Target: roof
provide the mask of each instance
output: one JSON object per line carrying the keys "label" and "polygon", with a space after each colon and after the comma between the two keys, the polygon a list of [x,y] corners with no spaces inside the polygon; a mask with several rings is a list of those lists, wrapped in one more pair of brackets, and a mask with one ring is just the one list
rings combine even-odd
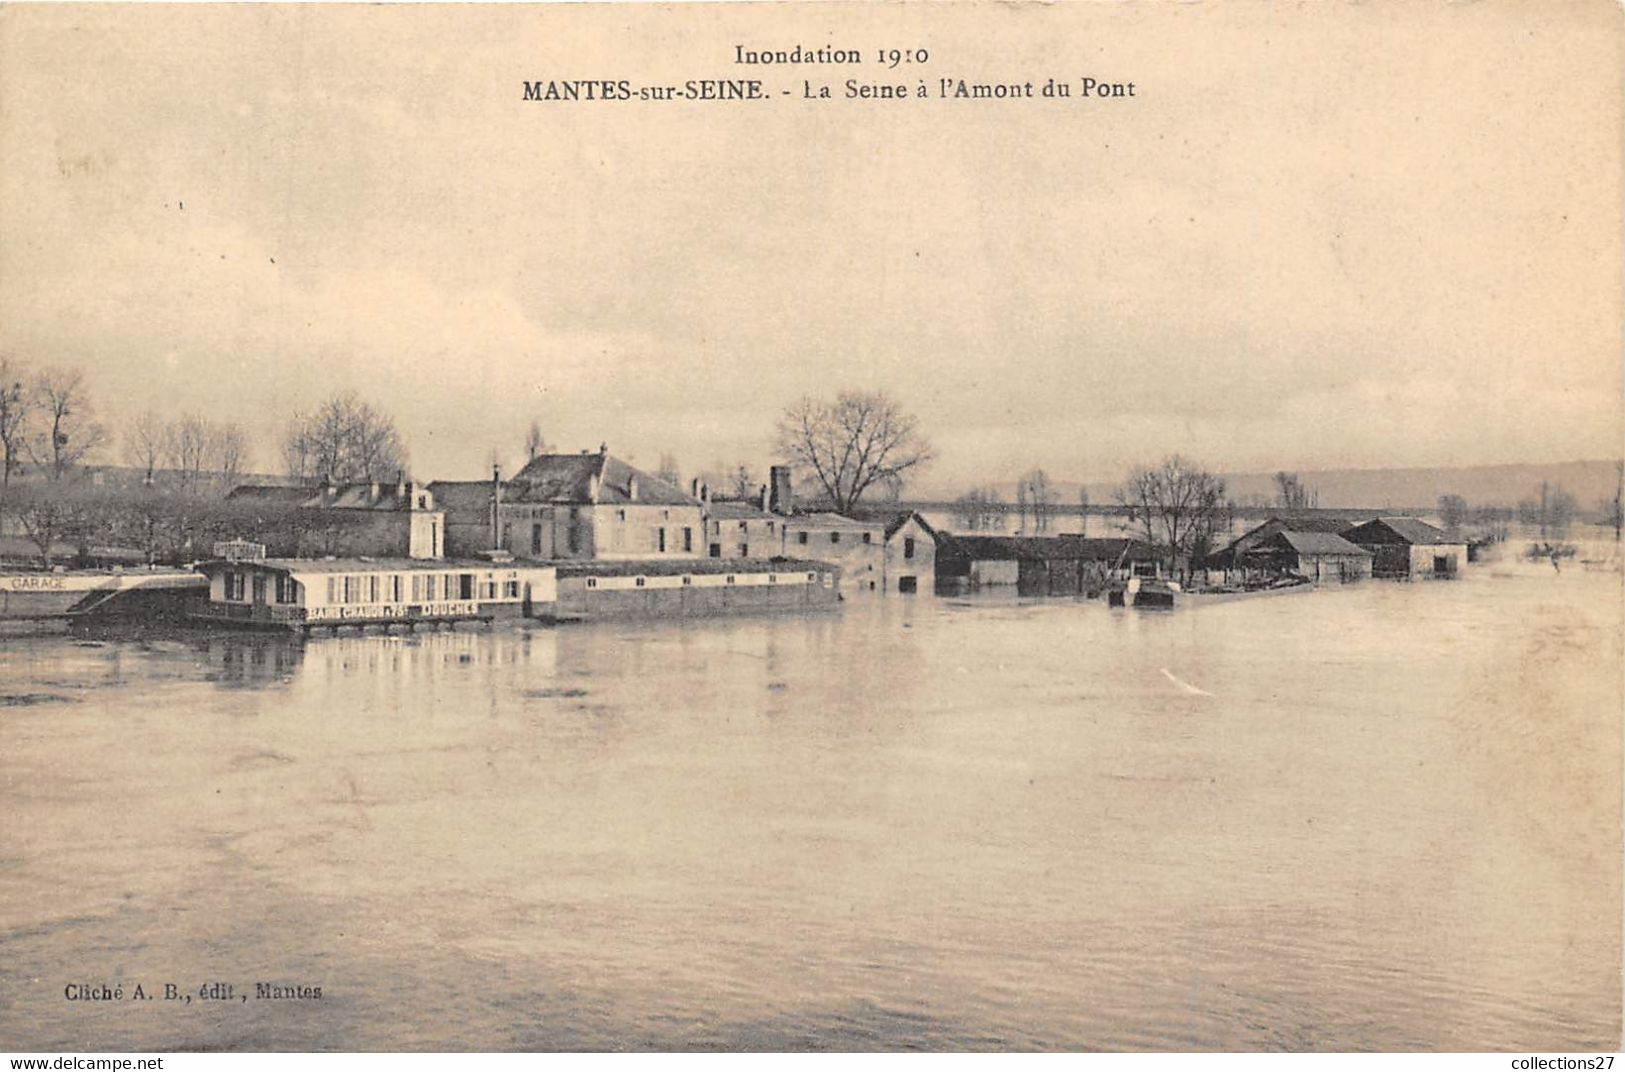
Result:
{"label": "roof", "polygon": [[859,531],[871,531],[884,528],[879,521],[867,521],[851,518],[831,512],[812,512],[801,514],[794,514],[785,518],[786,525],[797,524],[816,529],[829,530],[833,529]]}
{"label": "roof", "polygon": [[1340,534],[1358,522],[1347,517],[1319,515],[1276,515],[1238,537],[1238,542],[1266,529],[1271,531],[1265,535],[1278,531],[1288,531],[1304,533],[1321,533]]}
{"label": "roof", "polygon": [[755,503],[735,500],[719,501],[713,500],[709,506],[709,515],[713,518],[728,520],[786,520],[779,515],[763,510]]}
{"label": "roof", "polygon": [[427,486],[434,495],[437,507],[446,512],[449,520],[458,520],[455,515],[477,515],[482,522],[488,520],[488,511],[492,486],[489,480],[477,481],[434,481]]}
{"label": "roof", "polygon": [[214,559],[198,563],[197,568],[200,572],[248,567],[262,567],[277,572],[296,574],[425,572],[451,572],[476,569],[496,570],[548,568],[553,564],[518,560],[502,562],[476,559],[419,559],[384,557],[353,557],[349,558],[272,558],[236,561]]}
{"label": "roof", "polygon": [[1303,532],[1287,530],[1275,534],[1265,545],[1284,544],[1300,555],[1340,555],[1351,556],[1362,555],[1370,558],[1371,553],[1334,533],[1318,532]]}
{"label": "roof", "polygon": [[884,538],[888,541],[912,519],[917,520],[919,524],[934,540],[938,538],[938,532],[920,515],[914,511],[903,511],[895,514],[885,522],[884,531]]}
{"label": "roof", "polygon": [[273,502],[296,506],[312,496],[313,490],[307,486],[287,485],[240,485],[226,495],[227,501],[242,502]]}
{"label": "roof", "polygon": [[839,570],[839,565],[814,560],[784,557],[724,559],[720,558],[572,561],[556,563],[559,577],[604,576],[660,576],[765,572],[792,572]]}
{"label": "roof", "polygon": [[600,450],[596,453],[537,455],[505,487],[504,496],[507,501],[582,505],[632,503],[683,506],[699,506],[700,502],[664,480],[636,469]]}
{"label": "roof", "polygon": [[390,482],[340,484],[331,486],[241,485],[228,494],[227,501],[243,502],[276,503],[303,509],[345,509],[390,511],[413,509],[412,497],[417,488],[414,484],[400,485]]}
{"label": "roof", "polygon": [[[1378,518],[1350,529],[1345,535],[1352,541],[1362,543],[1404,543],[1414,545],[1436,545],[1461,543],[1462,541],[1449,538],[1445,532],[1417,518],[1396,516]],[[1394,539],[1384,539],[1384,531]]]}
{"label": "roof", "polygon": [[974,560],[1055,560],[1078,559],[1097,561],[1144,561],[1156,558],[1155,549],[1142,541],[1126,538],[1093,538],[1076,535],[1060,535],[1048,537],[988,536],[969,536],[942,534],[939,538],[938,556]]}

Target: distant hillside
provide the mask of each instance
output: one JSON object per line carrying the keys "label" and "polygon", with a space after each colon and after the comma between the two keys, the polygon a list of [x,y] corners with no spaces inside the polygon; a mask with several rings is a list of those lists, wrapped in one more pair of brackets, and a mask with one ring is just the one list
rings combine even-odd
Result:
{"label": "distant hillside", "polygon": [[[1603,460],[1542,464],[1527,464],[1442,468],[1297,470],[1304,485],[1318,493],[1318,506],[1331,509],[1432,509],[1443,494],[1461,495],[1471,505],[1515,505],[1521,499],[1537,497],[1541,481],[1559,484],[1577,497],[1581,510],[1589,512],[1616,494],[1619,477],[1618,462]],[[1277,495],[1272,473],[1224,474],[1231,497],[1240,504],[1273,503]],[[1117,485],[1091,482],[1085,485],[1093,504],[1113,503]],[[1080,485],[1077,481],[1055,480],[1052,485],[1061,503],[1077,503]],[[1000,484],[996,489],[1007,502],[1016,501],[1015,485]]]}

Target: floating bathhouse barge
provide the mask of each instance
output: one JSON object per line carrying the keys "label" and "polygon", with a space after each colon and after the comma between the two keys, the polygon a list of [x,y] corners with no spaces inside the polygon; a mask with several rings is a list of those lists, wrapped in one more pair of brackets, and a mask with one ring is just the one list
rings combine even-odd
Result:
{"label": "floating bathhouse barge", "polygon": [[396,558],[299,559],[226,557],[198,564],[197,570],[208,578],[208,599],[193,610],[193,617],[209,622],[250,627],[301,631],[346,626],[437,625],[531,615],[536,604],[551,604],[556,598],[555,568],[508,562],[435,560]]}

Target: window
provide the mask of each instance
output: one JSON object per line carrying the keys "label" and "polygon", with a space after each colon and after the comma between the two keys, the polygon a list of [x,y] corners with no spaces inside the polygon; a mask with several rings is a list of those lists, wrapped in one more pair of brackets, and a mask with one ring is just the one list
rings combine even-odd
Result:
{"label": "window", "polygon": [[767,521],[766,528],[767,532],[770,536],[774,534],[775,528],[775,522],[771,521]]}
{"label": "window", "polygon": [[531,551],[533,555],[539,555],[542,550],[543,525],[539,524],[533,524],[531,536]]}
{"label": "window", "polygon": [[725,577],[725,584],[731,585],[735,584],[735,576],[730,574]]}
{"label": "window", "polygon": [[329,605],[339,602],[339,578],[336,576],[329,576],[326,580],[326,598]]}
{"label": "window", "polygon": [[770,572],[768,580],[769,584],[777,584],[777,578],[776,574],[771,574]]}
{"label": "window", "polygon": [[840,533],[836,532],[831,532],[829,535],[831,544],[838,544],[840,540]]}
{"label": "window", "polygon": [[389,593],[387,598],[391,602],[399,603],[403,601],[404,578],[398,574],[389,576]]}
{"label": "window", "polygon": [[742,520],[738,522],[738,527],[741,532],[745,532],[748,531],[748,522]]}
{"label": "window", "polygon": [[520,594],[519,589],[519,582],[516,580],[509,580],[505,582],[503,593],[505,598],[512,599],[518,599]]}
{"label": "window", "polygon": [[809,535],[806,530],[802,530],[797,533],[798,543],[805,546],[809,541]]}
{"label": "window", "polygon": [[717,558],[721,557],[721,543],[712,543],[709,548],[709,553],[710,557]]}
{"label": "window", "polygon": [[657,529],[657,553],[665,553],[667,549],[666,542],[666,530],[663,526]]}
{"label": "window", "polygon": [[683,527],[683,538],[682,545],[684,553],[691,553],[693,549],[693,532],[691,527]]}
{"label": "window", "polygon": [[568,529],[567,544],[569,552],[576,553],[580,551],[580,526],[574,523],[574,516],[576,512],[573,508],[571,511],[572,519],[572,523]]}
{"label": "window", "polygon": [[497,582],[493,579],[489,579],[481,583],[480,588],[480,598],[488,600],[495,599],[497,594]]}
{"label": "window", "polygon": [[681,582],[683,586],[691,586],[693,580],[692,576],[684,575]]}
{"label": "window", "polygon": [[225,599],[231,601],[240,601],[244,599],[245,581],[245,574],[234,571],[229,571],[224,574],[224,583]]}
{"label": "window", "polygon": [[640,588],[645,587],[646,582],[646,578],[642,576],[635,577],[635,586]]}
{"label": "window", "polygon": [[808,582],[814,582],[816,579],[816,574],[811,572],[810,571],[807,575]]}
{"label": "window", "polygon": [[916,545],[914,537],[905,537],[904,542],[904,559],[910,559],[914,558]]}
{"label": "window", "polygon": [[623,508],[616,511],[616,520],[622,522],[626,521],[626,512]]}
{"label": "window", "polygon": [[746,558],[744,557],[749,557],[749,545],[745,543],[741,543],[739,546],[739,557]]}
{"label": "window", "polygon": [[275,601],[280,604],[286,604],[295,602],[294,590],[297,583],[286,575],[278,574],[275,579],[274,595]]}
{"label": "window", "polygon": [[437,579],[435,574],[428,574],[423,576],[423,584],[424,590],[423,599],[427,601],[434,601],[437,597]]}
{"label": "window", "polygon": [[357,575],[345,575],[343,579],[343,590],[342,601],[347,604],[361,602],[361,577]]}
{"label": "window", "polygon": [[423,577],[419,574],[413,574],[411,581],[411,598],[413,602],[420,602],[423,598]]}
{"label": "window", "polygon": [[474,598],[474,576],[470,573],[463,573],[458,576],[458,599],[467,600]]}
{"label": "window", "polygon": [[266,595],[266,584],[265,577],[261,574],[255,573],[252,578],[252,601],[257,604],[264,604]]}
{"label": "window", "polygon": [[369,575],[366,580],[367,597],[365,601],[369,603],[377,603],[379,600],[379,577],[376,575]]}
{"label": "window", "polygon": [[589,589],[593,589],[597,588],[598,584],[597,578],[590,577],[586,579],[586,587]]}
{"label": "window", "polygon": [[862,542],[867,545],[872,544],[872,533],[868,532],[864,532],[862,535]]}

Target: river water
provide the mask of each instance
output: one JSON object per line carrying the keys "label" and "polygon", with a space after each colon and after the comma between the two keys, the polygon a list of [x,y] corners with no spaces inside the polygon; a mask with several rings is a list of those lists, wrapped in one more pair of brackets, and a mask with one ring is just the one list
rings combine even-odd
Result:
{"label": "river water", "polygon": [[[1458,583],[1378,584],[1145,614],[1068,601],[868,600],[829,616],[286,640],[238,635],[24,639],[0,643],[0,1049],[1439,1049],[1572,1050],[1617,1047],[1621,1023],[1621,586],[1618,574],[1480,568]],[[321,1000],[254,999],[257,983],[321,987]],[[68,985],[123,985],[123,1001],[67,1001]],[[208,983],[232,984],[232,1001],[201,1000]]]}

